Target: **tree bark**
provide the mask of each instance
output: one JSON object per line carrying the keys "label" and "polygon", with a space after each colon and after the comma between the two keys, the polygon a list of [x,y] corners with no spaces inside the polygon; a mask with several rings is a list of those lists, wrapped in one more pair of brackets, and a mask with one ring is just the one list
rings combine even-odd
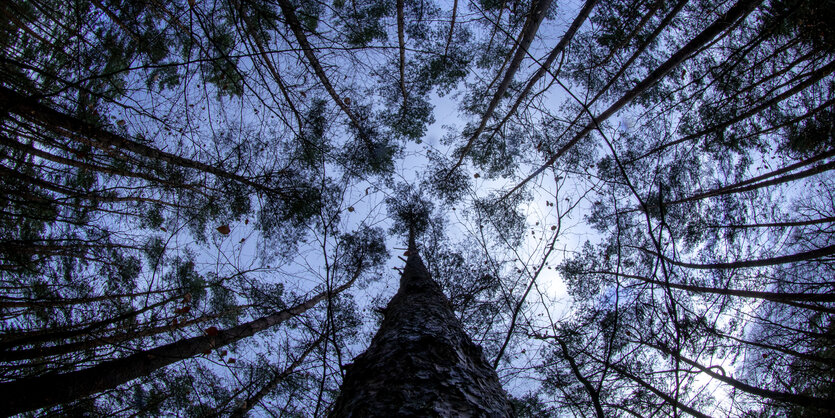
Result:
{"label": "tree bark", "polygon": [[619,277],[637,279],[645,282],[687,291],[698,293],[707,293],[741,297],[759,299],[777,302],[802,301],[815,302],[835,302],[835,294],[829,293],[797,292],[778,292],[758,291],[693,285],[682,283],[665,282],[648,277],[602,270],[586,272],[593,274],[599,274],[614,275]]}
{"label": "tree bark", "polygon": [[638,156],[635,161],[640,160],[650,155],[661,151],[672,146],[692,140],[727,127],[746,119],[787,99],[801,92],[825,78],[835,71],[835,60],[812,72],[807,79],[795,86],[781,93],[757,106],[751,108],[741,114],[715,125],[711,126],[668,143],[659,146]]}
{"label": "tree bark", "polygon": [[[789,166],[780,168],[771,172],[752,178],[711,190],[701,192],[691,196],[662,203],[666,206],[674,205],[684,203],[730,194],[740,193],[755,190],[766,187],[787,183],[819,174],[835,169],[835,160],[803,170],[798,172],[777,177],[776,176],[800,167],[808,165],[830,156],[835,155],[835,151],[827,151],[827,152]],[[659,205],[647,205],[648,209]]]}
{"label": "tree bark", "polygon": [[165,289],[143,292],[93,296],[88,297],[68,298],[61,298],[56,295],[53,299],[45,298],[38,299],[34,298],[17,298],[8,296],[0,295],[0,308],[10,308],[21,307],[30,308],[56,306],[81,305],[91,304],[95,302],[125,298],[129,298],[144,297],[152,294],[169,293],[174,293],[183,289]]}
{"label": "tree bark", "polygon": [[405,44],[404,25],[405,27],[404,18],[404,0],[397,0],[396,4],[397,14],[397,24],[399,53],[399,86],[403,97],[402,104],[404,112],[407,106],[407,99],[408,95],[405,82]]}
{"label": "tree bark", "polygon": [[66,329],[55,331],[50,331],[50,329],[25,332],[14,334],[9,334],[3,335],[0,345],[0,351],[5,351],[12,347],[54,341],[59,341],[69,338],[87,336],[97,330],[110,325],[135,318],[144,313],[169,303],[174,303],[180,296],[170,297],[142,308],[129,311],[112,318],[108,318],[87,324],[82,324],[80,329],[76,326],[72,326]]}
{"label": "tree bark", "polygon": [[[609,89],[631,66],[646,50],[672,21],[689,1],[686,0],[680,0],[652,32],[633,53],[614,75],[610,77],[608,82],[586,103],[586,107],[591,108],[594,103],[606,93]],[[651,11],[645,15],[642,21],[634,31],[624,41],[621,46],[628,44],[637,33],[638,31],[655,12],[660,5],[660,1]],[[572,130],[582,117],[585,112],[579,112],[568,126],[558,138],[561,138]],[[617,51],[614,48],[603,62],[609,62]]]}
{"label": "tree bark", "polygon": [[331,417],[481,416],[502,417],[512,416],[512,411],[495,372],[488,364],[480,347],[473,343],[452,311],[450,304],[437,283],[432,280],[414,246],[410,245],[411,249],[400,283],[400,289],[384,310],[385,318],[367,350],[348,365],[341,392],[330,414]]}

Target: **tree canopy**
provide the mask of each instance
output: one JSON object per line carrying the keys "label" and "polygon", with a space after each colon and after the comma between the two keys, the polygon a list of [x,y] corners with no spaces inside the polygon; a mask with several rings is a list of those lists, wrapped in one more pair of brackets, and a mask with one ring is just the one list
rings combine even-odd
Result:
{"label": "tree canopy", "polygon": [[443,290],[466,332],[496,370],[518,416],[817,416],[834,413],[835,377],[835,0],[447,0],[72,0],[9,0],[0,5],[0,394],[0,414],[156,416],[266,415],[326,416],[332,408],[349,363],[367,347],[381,320],[381,309],[395,292],[410,232],[414,233],[427,269]]}

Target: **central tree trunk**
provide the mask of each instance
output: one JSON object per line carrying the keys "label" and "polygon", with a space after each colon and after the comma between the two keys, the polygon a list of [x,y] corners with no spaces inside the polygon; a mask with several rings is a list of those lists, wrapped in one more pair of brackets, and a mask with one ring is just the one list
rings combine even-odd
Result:
{"label": "central tree trunk", "polygon": [[452,311],[451,306],[438,284],[432,280],[410,238],[409,256],[401,280],[399,290],[384,310],[385,318],[367,350],[355,358],[353,364],[348,367],[339,396],[330,417],[390,417],[419,416],[468,417],[475,416],[506,417],[514,415],[495,371],[488,365],[480,347],[473,343]]}

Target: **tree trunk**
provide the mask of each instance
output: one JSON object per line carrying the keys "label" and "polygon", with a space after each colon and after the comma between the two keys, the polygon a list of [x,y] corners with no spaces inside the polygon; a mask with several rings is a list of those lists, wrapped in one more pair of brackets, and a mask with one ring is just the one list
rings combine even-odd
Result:
{"label": "tree trunk", "polygon": [[[515,113],[521,103],[527,96],[539,80],[547,74],[557,57],[562,53],[573,38],[577,31],[587,19],[598,0],[587,0],[584,6],[575,18],[571,25],[562,37],[559,42],[551,51],[534,75],[529,80],[525,87],[519,94],[516,100],[499,124],[493,130],[490,139],[496,134]],[[559,69],[553,73],[552,77],[556,77]]]}
{"label": "tree trunk", "polygon": [[800,406],[805,408],[812,407],[835,412],[835,407],[830,399],[821,398],[807,395],[803,393],[781,392],[762,388],[748,384],[744,382],[725,375],[723,370],[719,368],[722,373],[718,373],[712,370],[717,366],[706,367],[698,362],[685,357],[671,349],[661,346],[647,343],[647,345],[676,358],[706,374],[712,378],[718,380],[731,386],[736,390],[758,396],[763,398]]}
{"label": "tree trunk", "polygon": [[32,331],[12,334],[4,334],[0,343],[0,351],[6,351],[10,348],[24,345],[42,343],[53,341],[60,341],[68,338],[89,336],[95,331],[112,324],[115,324],[135,318],[144,313],[169,303],[175,303],[180,297],[179,295],[170,297],[142,308],[129,311],[112,318],[108,318],[87,324],[81,324],[81,329],[77,326],[73,326],[55,331],[49,329]]}
{"label": "tree trunk", "polygon": [[544,164],[502,196],[501,200],[505,199],[548,168],[578,142],[619,110],[655,84],[683,62],[739,20],[744,19],[763,0],[740,0],[698,35],[668,58],[665,62],[660,65],[597,117],[565,144]]}
{"label": "tree trunk", "polygon": [[385,309],[385,318],[367,350],[354,359],[354,363],[348,366],[339,397],[330,413],[330,417],[475,416],[508,417],[513,413],[495,372],[488,364],[480,347],[473,343],[452,311],[450,304],[437,283],[432,280],[412,243],[410,253],[401,280],[399,290]]}
{"label": "tree trunk", "polygon": [[643,276],[619,273],[610,271],[599,270],[597,271],[590,271],[586,273],[613,275],[619,277],[636,279],[644,282],[697,293],[706,293],[766,300],[776,302],[808,301],[809,302],[835,302],[835,294],[831,293],[795,292],[774,292],[734,289],[723,287],[711,287],[669,282],[658,280]]}
{"label": "tree trunk", "polygon": [[163,151],[111,132],[70,115],[55,110],[33,98],[25,96],[5,87],[0,87],[0,114],[13,113],[59,135],[67,135],[80,134],[81,137],[76,136],[74,140],[83,141],[89,145],[107,152],[114,148],[119,150],[126,151],[142,156],[150,160],[163,161],[174,165],[197,170],[240,183],[270,194],[284,195],[286,190],[278,189],[243,176],[199,161],[186,158],[179,155]]}
{"label": "tree trunk", "polygon": [[468,142],[464,147],[458,160],[449,171],[450,174],[463,163],[465,157],[485,128],[488,122],[499,102],[504,96],[523,60],[528,54],[528,50],[551,3],[551,0],[541,0],[532,5],[532,9],[527,18],[517,42],[516,50],[509,67],[482,117],[479,125],[475,132],[471,135]]}
{"label": "tree trunk", "polygon": [[104,362],[86,369],[60,374],[50,374],[0,384],[0,392],[6,399],[0,405],[0,416],[8,416],[75,400],[116,387],[137,378],[148,375],[156,370],[168,365],[235,342],[288,320],[312,308],[322,300],[335,296],[352,285],[357,277],[355,275],[349,282],[331,291],[324,291],[302,303],[286,309],[225,330],[214,329],[206,335],[192,337],[145,351],[139,351],[127,357]]}
{"label": "tree trunk", "polygon": [[642,248],[638,249],[654,256],[662,258],[667,262],[677,266],[695,269],[709,270],[712,269],[730,269],[760,267],[799,262],[806,261],[828,256],[835,254],[835,245],[830,245],[825,247],[804,252],[781,256],[770,258],[751,260],[744,260],[733,262],[721,262],[705,264],[682,262],[671,259],[661,254]]}
{"label": "tree trunk", "polygon": [[276,373],[271,380],[251,396],[244,400],[228,415],[233,418],[242,418],[270,392],[275,389],[278,385],[294,372],[295,370],[305,359],[320,343],[326,339],[326,334],[322,334],[318,339],[311,344],[301,355],[282,371]]}
{"label": "tree trunk", "polygon": [[[87,339],[58,345],[44,346],[18,350],[0,351],[0,361],[7,362],[38,359],[43,357],[67,354],[85,350],[89,350],[105,346],[113,346],[128,341],[132,341],[143,337],[147,337],[182,329],[214,319],[231,312],[229,310],[220,314],[205,315],[191,319],[183,319],[175,323],[151,327],[137,331],[122,332],[103,337],[93,336]],[[235,307],[235,310],[242,309],[253,305]]]}

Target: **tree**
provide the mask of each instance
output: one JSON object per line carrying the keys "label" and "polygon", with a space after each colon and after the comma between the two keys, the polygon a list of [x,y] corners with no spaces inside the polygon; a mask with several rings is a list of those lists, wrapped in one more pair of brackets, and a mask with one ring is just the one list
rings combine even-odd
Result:
{"label": "tree", "polygon": [[489,366],[480,347],[473,343],[453,313],[449,302],[438,285],[430,276],[418,252],[414,236],[416,231],[412,225],[409,239],[408,258],[401,277],[399,290],[383,310],[384,319],[369,347],[349,364],[340,392],[330,416],[446,416],[459,415],[512,416],[511,409],[494,369]]}
{"label": "tree", "polygon": [[[425,283],[427,306],[444,307],[438,339],[454,335],[462,353],[482,348],[477,374],[495,375],[508,395],[498,408],[529,416],[703,416],[819,415],[831,413],[833,283],[835,69],[832,1],[794,0],[385,1],[141,0],[12,0],[0,5],[0,386],[15,397],[7,410],[42,415],[328,415],[359,398],[356,371],[372,367],[365,353],[353,368],[345,365],[362,352],[390,352],[380,335],[401,334],[402,324],[382,308],[419,313],[397,280]],[[394,255],[411,226],[422,246],[404,275]]]}

